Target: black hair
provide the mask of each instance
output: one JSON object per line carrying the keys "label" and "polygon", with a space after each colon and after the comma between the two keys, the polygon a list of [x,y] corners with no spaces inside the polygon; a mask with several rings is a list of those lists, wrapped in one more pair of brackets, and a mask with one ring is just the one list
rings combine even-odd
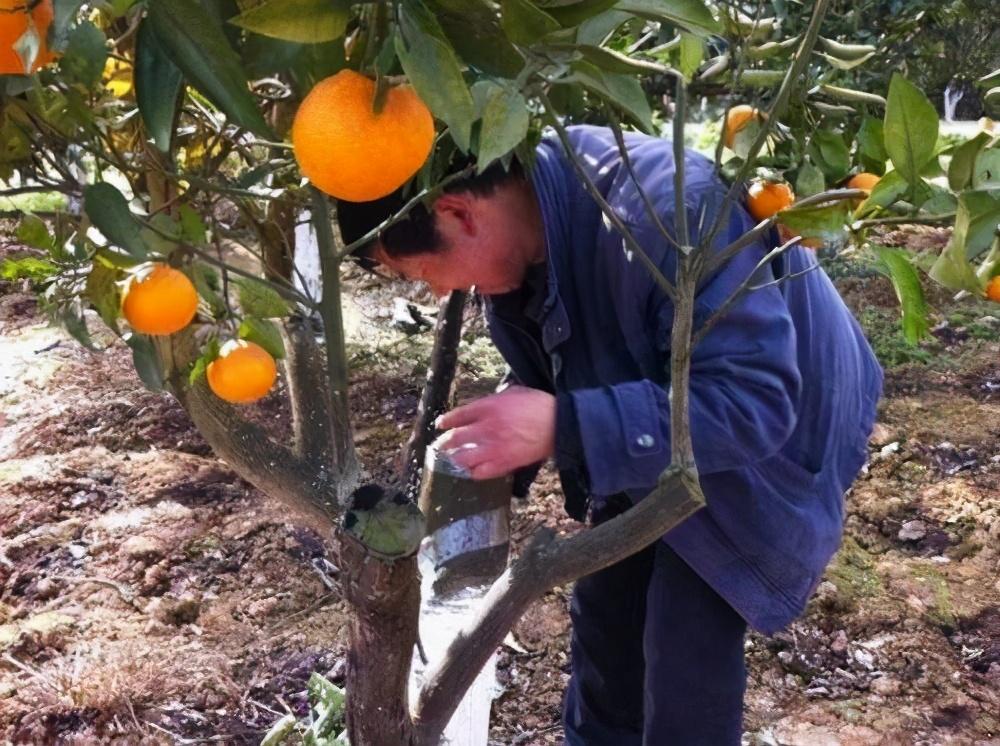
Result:
{"label": "black hair", "polygon": [[[442,243],[433,212],[424,202],[414,206],[405,217],[380,232],[370,240],[358,247],[352,254],[363,267],[372,268],[374,264],[371,257],[376,241],[380,241],[386,253],[392,257],[405,257],[439,250]],[[338,201],[337,215],[343,241],[348,245],[360,239],[401,210],[413,196],[405,194],[405,186],[385,197],[367,202]],[[478,196],[490,196],[502,185],[514,180],[525,178],[523,169],[515,157],[507,169],[498,161],[486,168],[483,172],[454,180],[443,189],[446,194],[468,192]]]}

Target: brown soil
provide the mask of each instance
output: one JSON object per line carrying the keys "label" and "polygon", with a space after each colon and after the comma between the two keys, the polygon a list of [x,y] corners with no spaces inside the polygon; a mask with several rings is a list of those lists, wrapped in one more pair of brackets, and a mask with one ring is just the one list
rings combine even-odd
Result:
{"label": "brown soil", "polygon": [[[286,711],[305,712],[305,681],[313,670],[343,681],[345,622],[327,541],[218,462],[171,397],[142,390],[125,349],[114,345],[96,355],[44,326],[29,295],[8,284],[0,290],[0,539],[0,743],[155,743],[194,742],[257,743],[271,722]],[[870,468],[850,494],[847,538],[805,616],[773,639],[752,635],[748,644],[747,742],[763,744],[988,744],[1000,742],[1000,353],[996,340],[968,337],[948,347],[948,366],[906,366],[890,371]],[[515,627],[512,644],[501,648],[499,676],[504,689],[494,706],[492,744],[531,746],[561,743],[560,702],[568,675],[568,587],[548,593]],[[360,368],[352,391],[361,459],[374,478],[387,479],[413,416],[422,376]],[[546,470],[517,509],[513,534],[519,547],[538,525],[578,530],[563,514],[557,478]],[[844,293],[853,301],[881,299],[886,289],[879,278],[847,278]],[[282,432],[280,392],[260,406],[254,416]],[[462,381],[464,396],[487,389],[492,380]]]}

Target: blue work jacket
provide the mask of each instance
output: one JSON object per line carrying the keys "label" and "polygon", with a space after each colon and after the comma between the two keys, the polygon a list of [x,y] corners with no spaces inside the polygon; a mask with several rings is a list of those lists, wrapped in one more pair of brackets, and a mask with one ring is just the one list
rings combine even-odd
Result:
{"label": "blue work jacket", "polygon": [[[665,541],[755,628],[769,634],[799,616],[841,539],[845,494],[867,458],[867,445],[882,387],[882,372],[859,327],[822,268],[750,293],[739,300],[694,350],[691,364],[690,411],[694,452],[708,506],[665,535]],[[491,337],[519,382],[557,394],[557,461],[570,513],[582,518],[588,501],[624,492],[635,501],[652,491],[670,458],[669,365],[672,304],[584,188],[558,139],[548,138],[540,143],[531,176],[544,221],[547,260],[541,269],[541,291],[532,298],[529,288],[485,299]],[[603,127],[570,127],[570,142],[601,194],[669,279],[675,275],[675,250],[660,234],[622,161],[612,133]],[[665,226],[674,226],[674,158],[670,141],[636,134],[625,138],[633,169]],[[726,190],[708,158],[687,152],[685,197],[692,244],[707,230]],[[696,299],[695,329],[723,303],[766,253],[774,235],[745,249],[702,285]],[[758,273],[754,285],[769,283],[777,273],[800,273],[816,263],[813,252],[798,246]],[[717,250],[744,234],[756,224],[738,204],[713,244]]]}

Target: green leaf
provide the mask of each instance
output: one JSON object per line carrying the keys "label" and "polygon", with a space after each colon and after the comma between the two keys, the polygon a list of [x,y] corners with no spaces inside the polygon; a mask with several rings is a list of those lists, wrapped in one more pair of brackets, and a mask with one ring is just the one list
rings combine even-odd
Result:
{"label": "green leaf", "polygon": [[512,150],[527,136],[530,120],[526,101],[519,91],[512,85],[503,85],[484,80],[474,85],[473,94],[483,95],[482,122],[480,131],[477,167],[481,171],[494,161]]}
{"label": "green leaf", "polygon": [[84,0],[53,0],[53,19],[47,34],[47,42],[50,49],[56,51],[64,50],[69,40],[69,34],[73,23],[76,19]]}
{"label": "green leaf", "polygon": [[309,699],[312,706],[336,707],[344,708],[346,700],[346,695],[343,689],[335,685],[319,673],[313,672],[308,680],[307,687]]}
{"label": "green leaf", "polygon": [[904,337],[911,345],[916,344],[928,334],[928,310],[919,276],[906,251],[898,249],[876,246],[875,251],[879,261],[879,269],[891,280],[901,307],[902,317],[901,321]]}
{"label": "green leaf", "polygon": [[805,238],[819,238],[826,244],[838,244],[842,242],[845,234],[845,228],[849,222],[850,208],[843,200],[829,205],[823,206],[799,208],[793,207],[783,210],[780,214],[780,222],[796,233]]}
{"label": "green leaf", "polygon": [[973,138],[961,144],[954,150],[948,170],[948,182],[951,189],[957,192],[965,189],[971,185],[977,156],[992,138],[987,132],[981,132]]}
{"label": "green leaf", "polygon": [[148,249],[141,235],[141,226],[130,211],[127,200],[115,187],[105,181],[87,186],[84,190],[84,209],[94,226],[113,244],[123,249],[132,257],[141,261],[148,257]]}
{"label": "green leaf", "polygon": [[959,238],[964,244],[968,258],[976,258],[990,247],[1000,225],[1000,192],[992,191],[967,191],[959,196],[959,202],[952,239]]}
{"label": "green leaf", "polygon": [[830,64],[838,70],[848,71],[861,65],[870,59],[875,53],[873,52],[854,60],[844,60],[834,56],[821,52],[816,53],[825,59]]}
{"label": "green leaf", "polygon": [[193,208],[188,204],[182,204],[179,210],[179,215],[180,237],[188,243],[198,246],[204,246],[207,242],[207,227],[201,215]]}
{"label": "green leaf", "polygon": [[266,733],[260,743],[260,746],[280,746],[291,734],[297,722],[296,716],[292,713],[288,713],[277,720]]}
{"label": "green leaf", "polygon": [[576,2],[563,3],[559,2],[544,2],[540,3],[551,16],[556,19],[561,26],[566,27],[577,26],[615,6],[617,0],[580,0]]}
{"label": "green leaf", "polygon": [[147,389],[154,392],[162,391],[164,386],[164,379],[163,374],[154,344],[148,336],[133,333],[128,336],[125,343],[132,349],[133,357],[133,364],[140,379]]}
{"label": "green leaf", "polygon": [[884,140],[884,129],[882,121],[873,117],[866,115],[862,120],[857,136],[859,158],[865,170],[881,175],[885,170],[885,164],[888,159],[888,154],[885,149]]}
{"label": "green leaf", "polygon": [[220,27],[206,11],[194,0],[157,0],[148,6],[148,19],[160,42],[174,62],[180,67],[188,81],[218,107],[233,122],[261,136],[274,139],[273,135],[248,88],[248,83],[239,58],[233,50]]}
{"label": "green leaf", "polygon": [[977,190],[991,190],[1000,189],[1000,148],[994,147],[983,151],[976,157],[972,179],[972,187]]}
{"label": "green leaf", "polygon": [[550,33],[559,30],[561,26],[557,20],[527,0],[501,0],[501,25],[507,37],[516,44],[531,45]]}
{"label": "green leaf", "polygon": [[671,72],[670,68],[655,62],[631,58],[624,54],[604,47],[590,45],[570,44],[549,44],[542,48],[543,51],[567,52],[575,53],[574,59],[581,58],[606,72],[628,75],[637,75],[660,74]]}
{"label": "green leaf", "polygon": [[118,331],[117,321],[120,315],[121,299],[121,292],[118,283],[120,272],[114,267],[96,257],[86,281],[84,295],[94,308],[107,326],[113,330]]}
{"label": "green leaf", "polygon": [[247,30],[270,37],[298,43],[319,43],[334,40],[344,35],[350,15],[350,4],[345,0],[266,0],[266,2],[248,9],[228,22]]}
{"label": "green leaf", "polygon": [[889,88],[884,123],[884,134],[886,150],[897,171],[913,186],[920,181],[920,173],[934,155],[938,137],[939,121],[937,111],[922,91],[899,74],[894,72]]}
{"label": "green leaf", "polygon": [[209,305],[213,316],[217,318],[222,317],[227,311],[227,306],[221,294],[221,288],[218,274],[212,267],[200,263],[193,263],[191,267],[191,278],[196,288],[199,297],[204,298]]}
{"label": "green leaf", "polygon": [[806,159],[803,163],[799,170],[795,184],[795,193],[800,199],[823,192],[826,188],[824,175],[822,171],[813,164],[810,160]]}
{"label": "green leaf", "polygon": [[396,50],[402,66],[413,87],[435,116],[447,123],[452,138],[461,150],[469,151],[474,112],[472,97],[463,77],[459,61],[436,20],[420,0],[402,0],[400,7],[401,34],[397,38]]}
{"label": "green leaf", "polygon": [[677,50],[677,67],[686,80],[690,81],[701,65],[704,58],[704,42],[702,38],[692,33],[684,32],[681,36],[681,42]]}
{"label": "green leaf", "polygon": [[60,69],[72,80],[88,88],[94,87],[101,79],[108,55],[105,34],[88,20],[76,25],[70,33],[66,51],[59,61]]}
{"label": "green leaf", "polygon": [[646,132],[652,132],[652,114],[644,92],[635,77],[604,72],[595,66],[585,61],[573,63],[572,68],[576,77],[583,86],[625,113]]}
{"label": "green leaf", "polygon": [[615,6],[616,10],[624,11],[650,20],[667,22],[703,37],[722,34],[723,30],[720,24],[701,0],[621,0]]}
{"label": "green leaf", "polygon": [[59,269],[57,265],[48,260],[34,256],[22,256],[14,255],[0,261],[0,279],[11,281],[27,279],[33,282],[42,282],[58,273]]}
{"label": "green leaf", "polygon": [[96,349],[91,338],[82,309],[77,303],[71,307],[61,309],[58,315],[59,320],[67,332],[77,341],[86,348],[92,350]]}
{"label": "green leaf", "polygon": [[208,367],[219,355],[221,346],[217,337],[213,336],[208,341],[203,349],[201,354],[194,362],[188,375],[188,385],[193,386],[202,378],[207,374]]}
{"label": "green leaf", "polygon": [[239,338],[253,342],[261,346],[273,357],[277,359],[285,356],[285,349],[279,327],[272,321],[251,316],[246,316],[240,324],[238,331]]}
{"label": "green leaf", "polygon": [[19,224],[15,235],[19,243],[51,253],[55,245],[55,241],[44,221],[35,215],[26,213]]}
{"label": "green leaf", "polygon": [[846,176],[850,168],[850,152],[843,136],[838,133],[826,130],[819,130],[814,135],[807,149],[810,156],[815,164],[820,168],[831,183],[838,183]]}
{"label": "green leaf", "polygon": [[954,228],[949,242],[928,273],[933,279],[951,290],[966,290],[977,294],[981,291],[981,283],[970,261],[987,251],[994,242],[1000,220],[1000,196],[989,192],[966,192],[960,195]]}
{"label": "green leaf", "polygon": [[499,17],[492,5],[486,0],[427,0],[427,6],[432,11],[448,39],[462,60],[472,67],[487,74],[514,79],[523,68],[523,58],[502,31]]}
{"label": "green leaf", "polygon": [[246,315],[262,318],[273,318],[286,317],[291,314],[291,310],[285,300],[273,289],[263,282],[246,278],[239,278],[231,283],[237,286],[240,307]]}
{"label": "green leaf", "polygon": [[871,214],[879,209],[887,207],[903,197],[909,189],[907,182],[898,172],[893,170],[885,174],[872,190],[869,196],[858,207],[855,215],[859,217]]}
{"label": "green leaf", "polygon": [[609,10],[587,20],[577,28],[576,43],[598,46],[602,45],[611,34],[626,21],[631,18],[631,14],[617,10]]}
{"label": "green leaf", "polygon": [[748,69],[740,72],[738,80],[741,85],[760,88],[769,88],[781,84],[787,73],[783,70]]}
{"label": "green leaf", "polygon": [[146,129],[158,149],[164,153],[170,153],[175,121],[183,87],[183,75],[160,40],[150,21],[146,18],[140,24],[137,34],[133,77],[138,108]]}

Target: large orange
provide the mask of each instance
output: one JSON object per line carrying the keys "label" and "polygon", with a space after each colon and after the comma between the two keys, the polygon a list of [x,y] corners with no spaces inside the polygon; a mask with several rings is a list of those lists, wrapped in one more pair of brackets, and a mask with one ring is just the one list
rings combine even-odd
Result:
{"label": "large orange", "polygon": [[198,300],[196,289],[188,277],[178,270],[163,264],[156,264],[151,271],[133,279],[129,285],[123,301],[122,312],[131,327],[137,332],[152,335],[170,335],[186,327],[195,316]]}
{"label": "large orange", "polygon": [[353,70],[343,70],[318,83],[305,98],[296,113],[292,129],[292,142],[296,158],[302,171],[316,187],[337,198],[357,202],[376,200],[394,191],[421,168],[431,151],[435,135],[433,116],[410,86],[394,86],[387,93],[383,108],[377,115],[373,109],[375,82]]}
{"label": "large orange", "polygon": [[863,190],[870,194],[871,191],[880,180],[878,175],[868,172],[861,172],[851,177],[846,184],[846,188]]}
{"label": "large orange", "polygon": [[730,108],[726,116],[726,120],[724,128],[724,139],[726,147],[732,149],[734,144],[737,133],[746,127],[749,122],[753,120],[760,120],[762,115],[754,108],[748,105],[741,104]]}
{"label": "large orange", "polygon": [[[28,29],[30,0],[0,0],[0,74],[13,74],[22,75],[26,73],[23,62],[15,50],[14,46],[18,40]],[[30,11],[31,20],[40,39],[39,51],[30,71],[33,72],[52,61],[56,56],[47,48],[46,35],[53,19],[53,11],[52,0],[43,0]]]}
{"label": "large orange", "polygon": [[207,378],[210,389],[220,398],[231,403],[251,403],[265,396],[273,386],[277,375],[276,364],[271,355],[256,343],[245,340],[231,340],[221,347],[218,357],[207,367]]}
{"label": "large orange", "polygon": [[752,216],[759,221],[769,218],[792,204],[795,199],[794,194],[791,189],[786,183],[758,180],[751,185],[748,191],[747,207]]}
{"label": "large orange", "polygon": [[990,300],[1000,303],[1000,275],[999,275],[992,278],[987,285],[985,293],[986,297]]}

